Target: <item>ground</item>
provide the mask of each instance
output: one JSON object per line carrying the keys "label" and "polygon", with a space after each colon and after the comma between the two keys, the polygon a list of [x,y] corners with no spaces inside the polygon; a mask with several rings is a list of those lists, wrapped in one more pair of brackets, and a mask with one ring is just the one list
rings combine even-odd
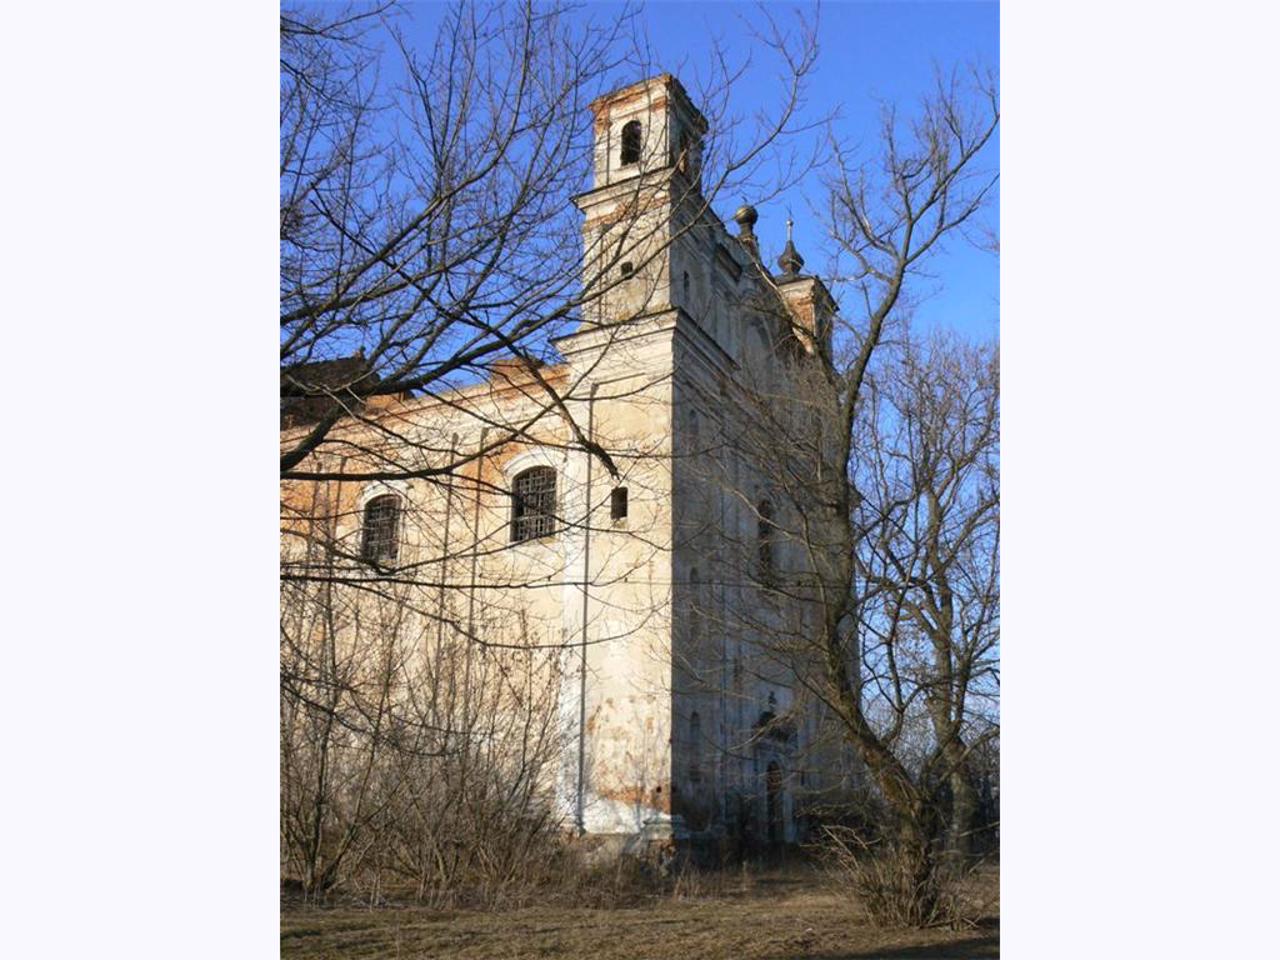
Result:
{"label": "ground", "polygon": [[[282,914],[282,957],[310,960],[464,958],[471,960],[518,960],[547,957],[598,960],[694,960],[709,958],[744,960],[895,958],[998,958],[998,904],[992,903],[985,918],[969,929],[879,930],[868,925],[850,905],[848,895],[813,874],[801,877],[792,873],[718,885],[711,893],[696,888],[628,907],[594,908],[556,904],[493,912],[466,910],[314,908],[288,906]],[[995,898],[995,872],[987,878],[987,888]]]}

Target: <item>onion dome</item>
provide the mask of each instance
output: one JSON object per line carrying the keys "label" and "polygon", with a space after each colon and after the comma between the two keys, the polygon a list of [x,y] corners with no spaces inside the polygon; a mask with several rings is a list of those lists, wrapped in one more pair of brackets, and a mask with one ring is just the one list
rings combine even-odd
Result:
{"label": "onion dome", "polygon": [[787,240],[784,249],[777,262],[785,275],[789,277],[797,276],[804,263],[802,256],[796,250],[792,238],[793,221],[788,217],[787,224]]}
{"label": "onion dome", "polygon": [[754,226],[758,220],[758,213],[754,207],[749,204],[744,204],[736,210],[733,216],[734,221],[738,224],[742,233],[749,234],[752,232]]}

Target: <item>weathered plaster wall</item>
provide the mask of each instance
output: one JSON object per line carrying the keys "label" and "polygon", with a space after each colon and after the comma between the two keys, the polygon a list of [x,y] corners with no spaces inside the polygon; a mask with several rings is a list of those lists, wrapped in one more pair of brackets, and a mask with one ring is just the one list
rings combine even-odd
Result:
{"label": "weathered plaster wall", "polygon": [[[304,529],[317,502],[336,517],[335,544],[358,558],[362,503],[377,492],[394,491],[407,502],[400,558],[423,581],[414,601],[435,615],[421,626],[424,636],[447,629],[497,647],[531,645],[556,650],[563,761],[551,785],[565,820],[593,833],[759,830],[765,816],[766,771],[771,761],[783,766],[782,817],[787,838],[794,838],[795,797],[803,776],[818,785],[821,764],[804,756],[819,716],[811,702],[798,706],[790,741],[759,735],[761,713],[786,714],[798,702],[794,675],[775,649],[778,634],[801,637],[813,626],[812,609],[769,600],[753,581],[759,504],[770,486],[751,453],[770,440],[743,394],[775,394],[780,409],[797,403],[798,382],[788,377],[788,364],[803,363],[803,344],[775,307],[792,302],[801,325],[817,333],[814,303],[824,306],[810,282],[780,294],[752,254],[663,169],[673,139],[701,122],[681,90],[660,78],[594,104],[597,136],[595,190],[574,199],[584,215],[584,283],[608,287],[598,307],[589,307],[579,332],[556,342],[564,363],[541,371],[574,419],[614,459],[617,477],[579,448],[542,387],[517,363],[496,371],[493,381],[435,400],[385,402],[374,416],[394,437],[366,424],[343,422],[317,456],[333,468],[341,451],[366,448],[341,466],[353,474],[370,468],[382,443],[427,468],[457,460],[516,430],[523,437],[470,462],[457,475],[406,480],[286,485],[285,557],[296,562],[304,548],[287,531]],[[559,519],[554,537],[512,544],[510,484],[517,473],[535,463],[556,469]],[[619,125],[635,118],[645,121],[645,161],[631,172],[615,163]],[[618,485],[628,490],[628,517],[610,518],[610,493]],[[801,554],[782,544],[792,567],[804,563]]]}

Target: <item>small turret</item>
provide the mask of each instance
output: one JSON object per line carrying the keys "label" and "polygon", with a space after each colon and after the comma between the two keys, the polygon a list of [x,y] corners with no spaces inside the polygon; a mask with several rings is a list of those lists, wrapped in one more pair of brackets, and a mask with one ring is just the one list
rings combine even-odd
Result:
{"label": "small turret", "polygon": [[777,262],[785,277],[790,278],[797,277],[804,264],[804,260],[797,251],[794,245],[792,237],[793,221],[789,216],[786,222],[787,228],[787,240],[784,249]]}
{"label": "small turret", "polygon": [[829,351],[831,343],[832,321],[835,311],[835,303],[822,281],[816,277],[800,274],[805,261],[795,248],[792,234],[794,223],[789,217],[787,223],[787,240],[782,253],[776,261],[783,273],[774,278],[778,291],[789,310],[796,334],[808,352],[812,353],[822,344]]}
{"label": "small turret", "polygon": [[758,213],[754,207],[745,203],[734,213],[733,218],[739,227],[738,240],[754,260],[759,260],[759,248],[757,239],[753,231],[753,227],[758,220]]}

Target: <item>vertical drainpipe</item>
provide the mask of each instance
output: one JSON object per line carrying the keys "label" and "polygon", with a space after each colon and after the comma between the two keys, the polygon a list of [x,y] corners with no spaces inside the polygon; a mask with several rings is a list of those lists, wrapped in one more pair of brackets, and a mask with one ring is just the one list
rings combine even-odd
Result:
{"label": "vertical drainpipe", "polygon": [[480,505],[483,479],[482,475],[483,453],[490,428],[486,426],[481,429],[476,465],[473,522],[473,541],[470,574],[468,605],[468,641],[466,645],[464,691],[464,714],[468,710],[470,698],[471,665],[475,634],[475,597],[480,547]]}
{"label": "vertical drainpipe", "polygon": [[[448,577],[450,537],[453,507],[453,484],[454,476],[451,470],[446,476],[446,505],[439,577],[440,581],[437,602],[438,615],[437,630],[437,645],[436,656],[440,657],[443,644],[443,636],[444,622],[448,619],[446,610],[447,598],[446,586]],[[452,433],[450,445],[450,464],[456,463],[459,434]]]}
{"label": "vertical drainpipe", "polygon": [[[585,485],[584,536],[583,558],[582,615],[580,654],[579,718],[576,795],[576,825],[579,835],[585,834],[585,739],[587,658],[591,528],[592,456],[588,450]],[[598,384],[593,383],[590,390],[588,408],[587,439],[593,441],[594,405]]]}

